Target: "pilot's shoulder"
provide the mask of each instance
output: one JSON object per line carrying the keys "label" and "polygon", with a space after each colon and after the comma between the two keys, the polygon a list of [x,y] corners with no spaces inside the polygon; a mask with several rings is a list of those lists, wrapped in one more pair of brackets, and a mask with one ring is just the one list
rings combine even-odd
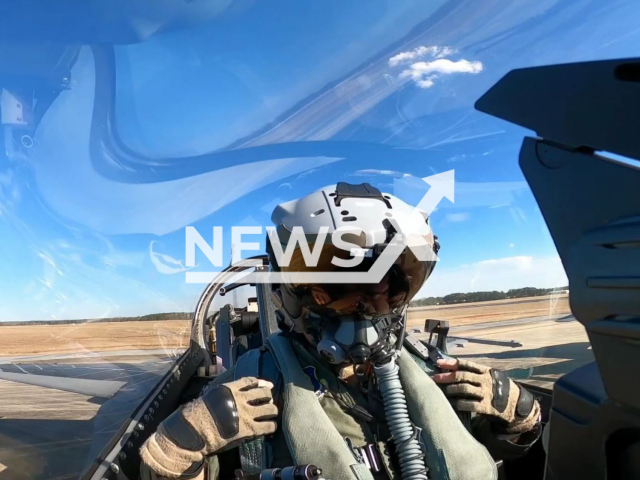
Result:
{"label": "pilot's shoulder", "polygon": [[269,349],[265,348],[261,348],[248,351],[237,359],[235,364],[220,374],[207,385],[213,386],[232,382],[247,377],[254,377],[270,381],[275,384],[279,381],[281,375],[273,355]]}
{"label": "pilot's shoulder", "polygon": [[437,368],[434,362],[429,358],[424,358],[411,352],[407,352],[411,357],[418,365],[424,372],[431,376],[437,373]]}

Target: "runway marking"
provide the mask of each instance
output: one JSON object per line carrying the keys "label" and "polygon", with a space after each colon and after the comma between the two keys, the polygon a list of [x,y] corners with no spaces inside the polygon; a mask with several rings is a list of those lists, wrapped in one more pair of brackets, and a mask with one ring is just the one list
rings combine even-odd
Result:
{"label": "runway marking", "polygon": [[27,374],[29,374],[29,372],[23,369],[23,368],[16,364],[13,364],[13,365],[24,373]]}
{"label": "runway marking", "polygon": [[35,364],[30,364],[33,366],[39,369],[39,370],[43,370],[41,369],[43,368]]}
{"label": "runway marking", "polygon": [[[470,338],[475,338],[496,335],[502,335],[515,332],[517,333],[522,332],[526,330],[530,330],[542,328],[546,328],[546,325],[539,325],[535,324],[529,326],[529,325],[518,328],[505,330],[496,331],[492,331],[484,333],[474,333]],[[460,332],[455,332],[458,333]]]}
{"label": "runway marking", "polygon": [[[96,372],[88,372],[72,377],[68,377],[71,378],[81,378],[89,376],[96,375]],[[115,370],[116,373],[122,373],[124,374],[124,378],[128,378],[127,371],[125,370]],[[122,378],[123,378],[123,375],[116,375],[108,377],[111,379]],[[111,370],[106,370],[107,372],[111,372]],[[102,379],[96,379],[99,380],[105,380],[104,378]]]}
{"label": "runway marking", "polygon": [[[119,367],[103,366],[92,366],[94,367],[81,365],[77,368],[81,368],[89,370],[110,371],[123,371],[125,370]],[[72,368],[76,368],[75,366]]]}

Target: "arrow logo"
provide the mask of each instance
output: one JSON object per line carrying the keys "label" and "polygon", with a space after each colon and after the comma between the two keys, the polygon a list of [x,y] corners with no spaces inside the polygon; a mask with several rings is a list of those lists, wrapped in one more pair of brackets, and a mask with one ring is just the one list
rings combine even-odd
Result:
{"label": "arrow logo", "polygon": [[438,261],[437,257],[433,251],[426,237],[432,234],[426,226],[426,221],[442,199],[445,197],[454,203],[454,169],[442,173],[422,178],[424,182],[430,185],[429,189],[409,215],[404,214],[404,212],[394,213],[390,220],[397,232],[403,235],[406,246],[411,249],[418,260],[423,261]]}
{"label": "arrow logo", "polygon": [[422,178],[423,181],[431,186],[431,187],[416,207],[417,210],[422,210],[430,215],[442,199],[442,198],[446,198],[453,203],[454,199],[455,182],[454,179],[454,169],[438,174]]}

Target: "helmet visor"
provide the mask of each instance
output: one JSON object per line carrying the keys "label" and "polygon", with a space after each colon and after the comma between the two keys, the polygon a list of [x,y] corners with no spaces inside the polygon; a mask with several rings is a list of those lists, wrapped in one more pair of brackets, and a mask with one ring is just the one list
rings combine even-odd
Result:
{"label": "helmet visor", "polygon": [[[281,271],[286,272],[288,281],[286,285],[305,307],[325,316],[344,315],[360,313],[372,316],[385,316],[399,314],[421,288],[433,269],[435,262],[418,260],[411,249],[407,247],[378,283],[301,283],[298,273],[311,272],[360,272],[366,275],[377,259],[365,256],[358,265],[351,267],[340,267],[333,264],[333,259],[350,259],[350,253],[331,244],[324,244],[315,266],[308,266],[299,247],[294,252],[288,266],[281,267]],[[314,251],[313,244],[310,251]]]}

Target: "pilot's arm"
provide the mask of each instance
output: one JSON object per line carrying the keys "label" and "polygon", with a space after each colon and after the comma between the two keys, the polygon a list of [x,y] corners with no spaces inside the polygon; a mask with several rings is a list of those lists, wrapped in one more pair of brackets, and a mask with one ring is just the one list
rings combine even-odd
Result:
{"label": "pilot's arm", "polygon": [[244,440],[273,433],[276,428],[277,407],[273,403],[272,392],[273,384],[267,381],[249,377],[228,383],[210,384],[199,398],[179,408],[159,425],[158,429],[143,445],[140,451],[143,464],[160,477],[188,479],[197,477],[203,468],[205,457],[234,447]]}
{"label": "pilot's arm", "polygon": [[466,360],[454,360],[438,360],[437,365],[446,372],[433,375],[434,381],[442,386],[443,390],[456,410],[470,412],[474,415],[472,427],[474,435],[487,448],[494,458],[505,459],[516,458],[525,454],[532,445],[539,439],[541,432],[539,403],[530,392],[513,381],[504,372]]}

